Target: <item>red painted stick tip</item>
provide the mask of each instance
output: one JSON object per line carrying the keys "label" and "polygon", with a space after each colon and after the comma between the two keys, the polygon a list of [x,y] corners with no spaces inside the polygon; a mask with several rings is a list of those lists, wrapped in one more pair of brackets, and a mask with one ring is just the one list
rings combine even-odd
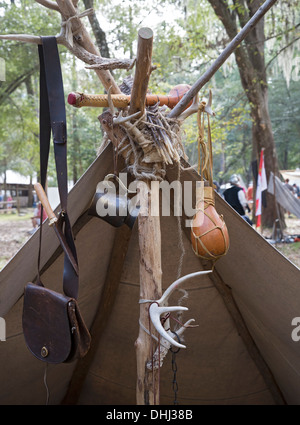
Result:
{"label": "red painted stick tip", "polygon": [[67,100],[70,105],[76,105],[77,99],[76,94],[72,92],[68,95],[68,99]]}

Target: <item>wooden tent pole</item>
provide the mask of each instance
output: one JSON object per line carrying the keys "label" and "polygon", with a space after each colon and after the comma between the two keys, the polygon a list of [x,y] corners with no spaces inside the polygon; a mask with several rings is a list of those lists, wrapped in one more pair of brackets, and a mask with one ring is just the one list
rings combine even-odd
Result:
{"label": "wooden tent pole", "polygon": [[[143,180],[139,186],[141,203],[141,208],[138,220],[138,226],[140,257],[140,299],[160,299],[162,290],[161,277],[161,243],[160,220],[160,216],[151,216],[151,206],[158,200],[151,198],[150,192],[150,180]],[[137,405],[148,405],[159,404],[159,392],[158,371],[147,370],[146,364],[152,359],[152,338],[140,327],[138,338],[135,343],[137,364],[137,378],[136,399]],[[141,28],[138,33],[138,43],[135,73],[131,97],[129,115],[139,111],[144,113],[146,97],[151,70],[152,49],[153,41],[153,31],[149,28]],[[140,322],[147,328],[149,328],[149,318],[148,313],[149,303],[140,305]]]}
{"label": "wooden tent pole", "polygon": [[[140,247],[140,299],[159,299],[162,293],[161,274],[161,249],[160,216],[150,216],[151,208],[156,202],[156,199],[150,196],[150,187],[151,181],[146,179],[141,181],[138,187],[140,195],[140,199],[144,201],[138,219],[139,249]],[[136,400],[138,405],[149,405],[158,403],[159,395],[158,370],[153,373],[146,368],[146,364],[151,361],[152,353],[152,338],[140,327],[139,334],[135,343],[137,363],[137,377]],[[144,111],[147,89],[152,66],[151,66],[153,35],[152,30],[148,28],[142,28],[139,32],[136,66],[133,86],[129,114],[135,113],[139,110]],[[120,126],[112,126],[112,120],[111,111],[107,110],[99,117],[102,127],[116,148],[126,134]],[[149,304],[140,304],[140,321],[144,327],[149,328],[149,323],[148,312]],[[121,154],[126,158],[127,154],[126,150]],[[151,168],[153,164],[149,164],[149,171]]]}
{"label": "wooden tent pole", "polygon": [[130,102],[129,115],[133,114],[138,111],[144,113],[146,98],[147,90],[151,72],[151,64],[153,41],[153,31],[149,28],[141,28],[138,32],[138,41],[136,63],[135,72]]}
{"label": "wooden tent pole", "polygon": [[[145,200],[145,209],[148,209],[148,215],[143,216],[142,209],[138,219],[139,244],[140,254],[140,299],[160,299],[162,292],[161,248],[160,216],[151,216],[151,207],[157,202],[153,197],[150,197],[150,181],[140,186],[140,192],[141,198]],[[151,363],[153,352],[152,338],[140,327],[138,338],[135,343],[137,363],[137,386],[136,391],[137,401],[137,405],[152,405],[159,404],[159,370],[150,370],[146,368],[147,361]],[[149,325],[149,303],[144,304],[140,303],[140,323],[152,333],[154,333],[154,328]]]}

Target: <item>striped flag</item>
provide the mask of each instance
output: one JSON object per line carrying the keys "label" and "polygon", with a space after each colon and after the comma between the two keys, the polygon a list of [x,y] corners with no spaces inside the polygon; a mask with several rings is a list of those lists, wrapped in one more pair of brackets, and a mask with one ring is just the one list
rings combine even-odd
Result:
{"label": "striped flag", "polygon": [[260,227],[261,225],[262,202],[262,192],[267,189],[267,182],[265,169],[264,160],[264,148],[261,149],[259,167],[257,180],[256,197],[256,212],[255,214],[257,218],[256,219],[256,228]]}

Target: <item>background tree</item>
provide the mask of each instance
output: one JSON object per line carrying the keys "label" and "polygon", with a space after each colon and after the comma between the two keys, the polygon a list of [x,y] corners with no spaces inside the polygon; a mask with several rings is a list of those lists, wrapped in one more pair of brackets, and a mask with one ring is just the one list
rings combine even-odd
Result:
{"label": "background tree", "polygon": [[[29,43],[1,42],[1,51],[0,56],[5,59],[6,67],[5,81],[0,85],[0,172],[4,175],[8,169],[14,170],[32,178],[39,173],[39,63],[37,46]],[[99,145],[101,136],[96,128],[97,110],[88,110],[80,111],[67,107],[69,148],[68,153],[68,161],[70,178],[74,184],[94,159]],[[37,3],[27,0],[20,0],[11,4],[7,2],[0,2],[0,33],[17,33],[47,35],[59,34],[60,29],[60,22],[54,14],[48,13],[47,9],[41,7]],[[59,46],[66,97],[68,92],[84,87],[88,90],[94,91],[99,90],[99,84],[92,71],[86,71],[78,61],[74,62],[74,57],[63,46]],[[53,152],[52,151],[49,160],[49,185],[56,186],[56,176]]]}
{"label": "background tree", "polygon": [[[252,160],[258,159],[261,149],[264,148],[266,173],[269,180],[271,170],[275,175],[279,175],[279,169],[273,133],[269,111],[268,96],[268,86],[265,59],[265,20],[262,18],[240,46],[235,51],[235,55],[236,61],[240,75],[242,85],[250,105],[250,113],[252,120],[252,143],[253,149]],[[249,1],[241,0],[233,0],[232,3],[226,0],[208,0],[225,29],[226,33],[231,41],[237,35],[239,28],[244,26],[255,13],[264,1],[258,0]],[[272,226],[276,217],[275,198],[269,194],[267,201],[267,205],[262,216],[264,226]]]}
{"label": "background tree", "polygon": [[[265,151],[267,171],[273,170],[273,156],[278,163],[277,169],[295,168],[300,166],[299,125],[296,117],[300,106],[299,85],[299,9],[295,0],[288,2],[278,0],[250,37],[236,51],[237,66],[233,54],[200,93],[200,97],[207,96],[209,87],[213,90],[213,106],[218,116],[211,121],[213,137],[214,163],[214,176],[221,183],[227,182],[230,175],[235,172],[241,174],[246,184],[251,180],[251,160],[257,157],[261,147],[270,142],[270,147]],[[245,0],[228,1],[186,0],[155,0],[151,2],[134,0],[124,1],[84,0],[78,3],[81,12],[84,8],[94,7],[94,14],[84,18],[85,24],[90,23],[90,31],[104,57],[131,57],[136,50],[136,35],[140,26],[150,26],[154,32],[153,62],[158,68],[152,73],[149,87],[152,92],[167,94],[174,84],[184,83],[193,84],[245,23],[259,5],[258,1],[251,2],[251,8]],[[33,171],[38,172],[38,58],[36,45],[11,42],[1,42],[0,56],[6,60],[6,81],[0,86],[1,130],[0,160],[11,168],[19,169],[21,163],[25,173],[27,163]],[[101,111],[90,108],[74,109],[67,106],[70,175],[75,182],[93,159],[102,137],[97,118]],[[38,35],[51,35],[60,33],[60,21],[56,13],[50,13],[35,2],[27,0],[0,1],[0,33],[22,32]],[[85,69],[83,65],[69,53],[65,47],[59,45],[66,97],[69,91],[104,92],[93,71]],[[186,150],[192,163],[196,162],[197,123],[195,116],[188,118],[184,126]],[[133,71],[116,70],[113,75],[118,84]],[[49,165],[50,184],[56,185],[52,158]],[[24,135],[31,135],[32,150],[24,148]],[[211,6],[214,2],[219,8],[219,16],[223,16],[222,22]],[[11,161],[6,157],[10,153]]]}

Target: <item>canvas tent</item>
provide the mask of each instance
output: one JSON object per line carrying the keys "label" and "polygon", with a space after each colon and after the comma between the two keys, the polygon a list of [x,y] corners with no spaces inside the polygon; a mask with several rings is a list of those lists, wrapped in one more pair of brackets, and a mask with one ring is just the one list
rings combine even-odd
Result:
{"label": "canvas tent", "polygon": [[299,187],[300,183],[300,171],[298,168],[295,170],[281,170],[280,172],[283,178],[285,179],[289,179],[291,185],[293,185],[295,182]]}
{"label": "canvas tent", "polygon": [[300,218],[300,200],[282,183],[280,179],[271,172],[268,185],[268,192],[275,196],[277,202],[287,211],[294,214],[296,217]]}
{"label": "canvas tent", "polygon": [[[292,339],[292,320],[299,315],[300,288],[299,283],[299,270],[254,230],[222,199],[222,198],[216,197],[216,210],[225,217],[230,236],[230,251],[217,262],[213,274],[190,280],[185,287],[190,296],[183,302],[190,310],[184,313],[184,318],[194,318],[199,327],[185,330],[186,349],[181,349],[177,356],[177,379],[179,390],[177,396],[180,405],[197,404],[209,405],[226,404],[300,404],[300,343]],[[47,365],[47,383],[50,396],[49,403],[116,405],[136,403],[136,361],[134,344],[139,330],[139,248],[136,225],[130,238],[127,226],[115,228],[103,220],[85,214],[97,185],[113,168],[112,151],[110,144],[100,155],[72,189],[69,198],[69,212],[75,234],[80,270],[80,284],[79,303],[82,314],[92,333],[92,347],[89,354],[76,364]],[[6,341],[0,342],[0,372],[0,404],[44,404],[46,399],[44,380],[45,364],[32,356],[25,345],[22,329],[22,311],[24,285],[35,278],[37,269],[38,234],[36,232],[0,273],[0,316],[6,319]],[[177,217],[161,217],[163,281],[164,290],[175,280],[179,255]],[[46,222],[44,228],[42,255],[43,274],[42,279],[47,287],[60,291],[63,258],[56,235]],[[160,404],[173,404],[171,357],[168,353],[160,373]],[[192,252],[188,231],[183,233],[185,251],[182,275],[208,267]],[[191,170],[181,172],[181,180],[197,181],[200,175]],[[118,252],[122,238],[130,240],[127,252]],[[177,167],[169,167],[167,177],[171,181],[177,177]],[[108,305],[113,306],[110,313]]]}
{"label": "canvas tent", "polygon": [[[103,220],[88,216],[87,211],[98,183],[109,173],[116,171],[112,148],[109,144],[69,193],[68,212],[75,234],[80,273],[80,291],[78,300],[82,315],[91,332],[92,346],[86,357],[76,363],[46,366],[31,355],[25,345],[22,329],[22,313],[24,286],[35,279],[37,271],[38,234],[34,234],[0,274],[0,316],[5,318],[7,326],[7,339],[1,342],[0,361],[6,366],[0,370],[0,404],[45,404],[47,389],[50,404],[96,404],[111,405],[136,404],[138,389],[145,405],[155,392],[146,381],[145,364],[140,361],[137,369],[135,342],[142,333],[146,347],[149,338],[144,334],[147,323],[139,323],[139,310],[147,310],[139,307],[140,289],[145,287],[145,282],[153,284],[155,296],[160,292],[160,266],[151,261],[157,252],[162,254],[162,281],[164,290],[175,280],[182,253],[180,239],[182,235],[185,253],[180,274],[185,275],[192,272],[211,268],[211,264],[203,262],[192,252],[189,229],[178,224],[177,217],[161,216],[159,227],[157,219],[138,219],[139,229],[144,224],[143,233],[134,227],[132,232],[125,226],[115,228]],[[270,404],[297,403],[299,398],[299,377],[298,344],[291,336],[291,323],[298,313],[299,292],[297,279],[300,271],[265,241],[218,196],[216,202],[217,211],[224,216],[229,231],[231,244],[229,252],[218,261],[212,273],[188,280],[185,285],[188,296],[183,302],[190,310],[184,313],[184,320],[192,317],[199,326],[185,330],[185,348],[176,355],[177,368],[176,378],[179,388],[175,395],[172,386],[174,376],[169,355],[164,360],[160,375],[160,404],[172,404],[175,396],[181,404]],[[148,27],[139,31],[135,74],[127,118],[126,135],[130,143],[134,135],[134,141],[118,150],[125,136],[120,126],[121,113],[117,119],[112,107],[99,117],[103,129],[132,171],[139,165],[141,178],[149,180],[155,171],[170,182],[178,178],[178,166],[168,165],[178,163],[182,157],[179,138],[175,137],[177,144],[176,150],[166,134],[161,140],[162,149],[145,138],[147,129],[128,123],[136,114],[144,111],[148,83],[152,68],[151,59],[153,33]],[[45,5],[59,11],[63,19],[61,35],[57,39],[69,48],[70,36],[81,53],[92,53],[96,72],[108,93],[121,95],[121,89],[117,86],[80,20],[72,1],[59,1],[57,7],[47,1]],[[184,119],[201,108],[196,95],[276,0],[268,0],[249,20],[207,72],[185,94],[168,115],[168,119]],[[41,263],[43,268],[41,277],[46,287],[60,292],[63,266],[63,256],[56,235],[45,223],[44,227]],[[63,146],[65,139],[62,124],[65,120],[54,120],[57,144]],[[201,177],[191,169],[180,173],[181,182],[191,181],[195,184]],[[7,35],[8,38],[44,44],[40,37]],[[182,295],[176,292],[168,304],[177,305]],[[129,69],[133,64],[122,60],[118,67]],[[161,251],[154,238],[161,231]],[[207,114],[211,104],[209,100],[202,108]],[[147,237],[151,242],[151,249],[145,249]],[[144,176],[144,163],[151,164]],[[167,144],[169,148],[167,157],[163,149]],[[193,98],[191,110],[185,109]],[[118,158],[119,172],[124,168]],[[147,259],[139,251],[149,254]],[[142,354],[148,354],[148,346]]]}

